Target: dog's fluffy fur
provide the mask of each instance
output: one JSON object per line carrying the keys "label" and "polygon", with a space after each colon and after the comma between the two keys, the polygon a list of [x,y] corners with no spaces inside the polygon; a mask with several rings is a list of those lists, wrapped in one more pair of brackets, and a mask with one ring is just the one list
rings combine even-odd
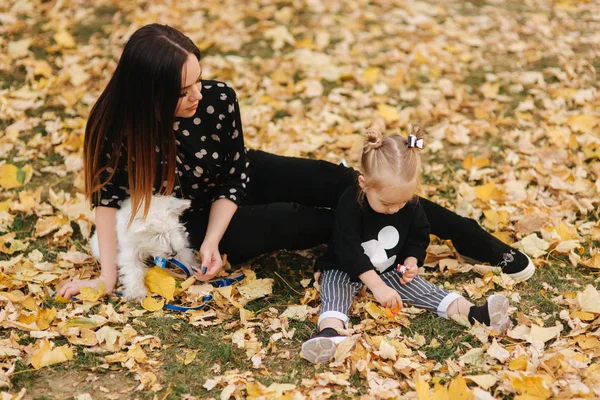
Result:
{"label": "dog's fluffy fur", "polygon": [[[129,199],[125,200],[116,214],[116,231],[118,243],[118,253],[116,258],[120,279],[124,287],[123,296],[128,299],[143,299],[148,294],[145,285],[145,277],[147,270],[146,261],[155,257],[174,258],[188,266],[192,266],[195,262],[195,255],[189,244],[187,237],[188,235],[179,217],[191,204],[190,200],[184,200],[168,196],[153,196],[147,217],[142,217],[143,210],[139,210],[131,225],[128,225],[132,211]],[[90,243],[94,257],[99,258],[99,251],[97,233],[96,232],[91,239]]]}

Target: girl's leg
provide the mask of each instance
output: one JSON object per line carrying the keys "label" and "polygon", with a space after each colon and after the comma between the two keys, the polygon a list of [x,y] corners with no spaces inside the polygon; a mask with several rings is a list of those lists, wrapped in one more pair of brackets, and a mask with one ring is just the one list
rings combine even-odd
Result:
{"label": "girl's leg", "polygon": [[471,324],[477,321],[494,329],[502,332],[506,330],[509,324],[508,311],[508,299],[502,295],[490,295],[485,304],[477,307],[460,295],[438,287],[418,276],[404,286],[400,282],[401,274],[396,271],[391,271],[381,275],[382,280],[389,286],[397,290],[403,300],[406,300],[416,307],[426,309],[435,312],[442,318],[450,319],[457,314],[466,317]]}
{"label": "girl's leg", "polygon": [[352,282],[349,277],[345,272],[338,270],[323,270],[321,286],[321,297],[322,303],[320,316],[318,320],[318,334],[303,343],[302,348],[302,356],[312,363],[320,363],[330,360],[334,356],[337,345],[347,338],[339,333],[338,330],[345,328],[349,320],[348,313],[355,295],[362,286],[361,282]]}
{"label": "girl's leg", "polygon": [[339,198],[346,188],[356,181],[356,173],[353,169],[321,160],[280,156],[256,150],[249,150],[248,155],[252,175],[248,188],[247,204],[265,204],[277,202],[293,202],[308,206],[335,208]]}
{"label": "girl's leg", "polygon": [[494,294],[488,297],[485,304],[477,307],[463,297],[458,298],[448,307],[447,311],[448,317],[452,319],[453,315],[459,315],[467,318],[470,324],[472,324],[477,321],[492,328],[501,332],[505,332],[508,328],[510,322],[507,315],[508,311],[509,303],[508,299],[503,295]]}
{"label": "girl's leg", "polygon": [[523,253],[507,245],[483,229],[475,220],[463,217],[426,199],[421,198],[420,202],[430,222],[431,233],[445,240],[450,239],[458,251],[462,256],[501,267],[502,271],[516,280],[521,281],[529,279],[535,271],[535,267],[529,258]]}
{"label": "girl's leg", "polygon": [[321,330],[331,326],[331,319],[341,321],[341,326],[335,326],[335,328],[347,328],[349,319],[348,312],[357,293],[364,285],[360,282],[352,282],[348,274],[340,270],[325,270],[322,275],[321,290],[321,313],[318,320],[318,329]]}
{"label": "girl's leg", "polygon": [[413,306],[429,310],[438,314],[440,317],[448,319],[447,311],[449,306],[457,299],[463,297],[458,294],[450,292],[436,286],[419,276],[415,277],[412,281],[405,285],[400,284],[401,273],[395,270],[393,270],[381,275],[382,280],[389,286],[396,290],[400,295],[402,299],[410,302]]}
{"label": "girl's leg", "polygon": [[[243,262],[255,257],[272,251],[284,249],[292,250],[307,249],[326,242],[330,238],[332,230],[334,217],[334,211],[329,209],[310,207],[291,203],[273,203],[264,205],[242,206],[236,211],[220,243],[219,248],[222,254],[227,254],[230,262],[235,264]],[[186,212],[183,217],[192,247],[196,249],[200,248],[206,232],[209,214],[208,210]]]}

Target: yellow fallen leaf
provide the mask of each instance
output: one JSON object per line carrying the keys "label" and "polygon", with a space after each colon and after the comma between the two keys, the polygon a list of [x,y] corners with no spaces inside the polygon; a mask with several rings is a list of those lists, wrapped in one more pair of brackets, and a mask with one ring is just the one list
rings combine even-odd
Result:
{"label": "yellow fallen leaf", "polygon": [[347,338],[342,341],[336,348],[334,355],[334,361],[337,363],[341,362],[349,356],[356,345],[357,341],[358,341],[359,335],[354,335]]}
{"label": "yellow fallen leaf", "polygon": [[522,239],[518,242],[513,246],[531,256],[537,258],[545,254],[550,245],[545,240],[541,239],[534,232]]}
{"label": "yellow fallen leaf", "polygon": [[53,307],[49,309],[43,309],[39,311],[37,315],[36,324],[40,330],[44,330],[48,328],[56,316],[57,312],[56,308]]}
{"label": "yellow fallen leaf", "polygon": [[164,299],[160,299],[160,301],[158,301],[152,297],[151,296],[147,296],[142,302],[142,307],[147,310],[152,312],[160,310],[164,307],[165,302]]}
{"label": "yellow fallen leaf", "polygon": [[81,292],[78,298],[85,301],[95,302],[99,300],[103,296],[106,294],[106,289],[104,283],[100,281],[98,288],[89,287],[85,287],[81,288],[80,292]]}
{"label": "yellow fallen leaf", "polygon": [[53,70],[51,66],[47,61],[43,60],[35,60],[34,63],[34,75],[38,76],[40,75],[49,78],[53,75]]}
{"label": "yellow fallen leaf", "polygon": [[259,382],[246,382],[246,391],[248,396],[253,398],[262,396],[265,394],[266,390],[266,386],[265,386]]}
{"label": "yellow fallen leaf", "polygon": [[383,339],[384,340],[381,340],[378,352],[379,356],[383,359],[388,359],[394,361],[397,359],[397,353],[396,348],[388,343],[387,340]]}
{"label": "yellow fallen leaf", "polygon": [[572,115],[569,120],[568,125],[573,132],[579,132],[586,133],[591,131],[598,123],[598,118],[593,115]]}
{"label": "yellow fallen leaf", "polygon": [[509,358],[510,354],[510,353],[498,344],[495,338],[494,337],[493,342],[487,350],[487,354],[492,357],[503,363]]}
{"label": "yellow fallen leaf", "polygon": [[474,167],[479,168],[481,168],[486,167],[490,165],[490,159],[486,157],[476,158],[470,153],[464,158],[462,165],[464,169],[468,170]]}
{"label": "yellow fallen leaf", "polygon": [[429,62],[427,55],[423,54],[420,50],[416,50],[414,55],[415,59],[415,63],[416,62],[419,64],[428,64]]}
{"label": "yellow fallen leaf", "polygon": [[468,388],[465,380],[460,373],[456,378],[451,381],[448,388],[448,393],[449,399],[456,400],[471,400],[475,397],[473,394]]}
{"label": "yellow fallen leaf", "polygon": [[4,164],[0,166],[0,187],[3,187],[5,189],[11,189],[15,188],[20,187],[29,182],[33,174],[33,170],[31,166],[27,165],[21,168],[11,164]]}
{"label": "yellow fallen leaf", "polygon": [[26,38],[16,41],[12,41],[8,43],[8,54],[14,59],[24,57],[29,54],[29,48],[31,44],[32,40],[31,38]]}
{"label": "yellow fallen leaf", "polygon": [[551,327],[542,327],[532,323],[531,329],[528,335],[526,335],[527,341],[531,343],[537,341],[546,342],[557,337],[563,329],[563,325],[557,321],[555,326]]}
{"label": "yellow fallen leaf", "polygon": [[138,342],[136,344],[130,347],[127,353],[127,358],[132,358],[139,363],[146,363],[148,360],[148,356],[140,346]]}
{"label": "yellow fallen leaf", "polygon": [[500,87],[500,83],[497,83],[485,82],[479,89],[486,99],[487,98],[492,99],[497,97],[499,92]]}
{"label": "yellow fallen leaf", "polygon": [[31,364],[36,370],[46,366],[68,361],[73,359],[73,350],[67,345],[51,349],[51,343],[47,340],[42,340],[39,349],[32,357]]}
{"label": "yellow fallen leaf", "polygon": [[530,396],[525,398],[539,400],[543,400],[548,399],[551,395],[550,390],[545,387],[543,383],[544,379],[543,376],[539,375],[528,376],[521,373],[519,377],[513,377],[509,379],[513,387],[521,392],[521,394],[525,396]]}
{"label": "yellow fallen leaf", "polygon": [[420,375],[418,375],[416,380],[415,385],[418,400],[428,400],[430,399],[429,392],[429,385],[422,379]]}
{"label": "yellow fallen leaf", "polygon": [[556,246],[554,250],[558,253],[564,254],[568,254],[573,250],[578,248],[581,247],[581,243],[577,240],[566,240],[562,241]]}
{"label": "yellow fallen leaf", "polygon": [[65,328],[77,327],[93,329],[97,327],[101,326],[107,323],[108,321],[107,319],[98,315],[95,315],[89,318],[83,317],[75,318],[66,322],[64,325]]}
{"label": "yellow fallen leaf", "polygon": [[11,207],[13,202],[10,198],[6,200],[1,202],[0,203],[0,212],[7,212],[9,211]]}
{"label": "yellow fallen leaf", "polygon": [[239,292],[245,299],[249,301],[263,297],[272,294],[272,287],[274,283],[274,280],[270,278],[266,278],[264,279],[256,279],[239,286],[236,288]]}
{"label": "yellow fallen leaf", "polygon": [[35,313],[31,313],[29,314],[25,313],[21,313],[18,318],[18,322],[22,324],[29,325],[37,321],[37,314]]}
{"label": "yellow fallen leaf", "polygon": [[188,289],[196,282],[196,278],[193,276],[188,277],[185,281],[181,283],[181,287],[180,288],[176,288],[174,295],[174,296],[178,296],[180,294],[184,292]]}
{"label": "yellow fallen leaf", "polygon": [[600,269],[600,252],[595,255],[589,259],[581,261],[579,263],[589,268],[596,269]]}
{"label": "yellow fallen leaf", "polygon": [[379,80],[381,73],[381,72],[380,68],[376,67],[373,67],[366,69],[363,74],[363,78],[365,82],[369,85],[371,85]]}
{"label": "yellow fallen leaf", "polygon": [[476,197],[483,201],[496,200],[501,200],[503,196],[502,191],[497,188],[495,183],[488,183],[490,184],[481,185],[476,187],[475,190]]}
{"label": "yellow fallen leaf", "polygon": [[485,218],[484,223],[486,227],[493,230],[497,230],[501,229],[507,225],[510,219],[510,214],[506,210],[502,210],[498,211],[493,209],[489,209],[483,211]]}
{"label": "yellow fallen leaf", "polygon": [[556,231],[563,241],[567,241],[580,239],[579,238],[579,236],[575,227],[570,225],[565,224],[562,220],[560,222]]}
{"label": "yellow fallen leaf", "polygon": [[172,301],[174,297],[175,287],[175,279],[166,271],[162,268],[156,266],[149,269],[147,272],[145,279],[146,284],[150,292],[155,293],[160,295],[168,301]]}
{"label": "yellow fallen leaf", "polygon": [[585,147],[583,150],[584,155],[586,160],[595,159],[600,159],[600,146],[596,147]]}
{"label": "yellow fallen leaf", "polygon": [[364,309],[370,316],[376,320],[380,319],[384,317],[385,317],[385,311],[379,306],[373,302],[368,302],[364,307]]}
{"label": "yellow fallen leaf", "polygon": [[184,361],[184,365],[189,365],[196,357],[198,350],[187,350],[185,356]]}
{"label": "yellow fallen leaf", "polygon": [[95,334],[97,340],[101,347],[109,351],[113,352],[118,350],[117,340],[121,335],[118,331],[108,326],[104,326],[98,330]]}
{"label": "yellow fallen leaf", "polygon": [[498,380],[499,379],[495,376],[490,374],[485,374],[481,375],[477,375],[465,376],[465,378],[474,382],[480,387],[483,389],[487,390],[494,386]]}
{"label": "yellow fallen leaf", "polygon": [[16,234],[15,232],[11,232],[4,235],[0,236],[0,253],[11,254],[17,252],[26,250],[28,246],[28,243],[21,240],[15,239]]}
{"label": "yellow fallen leaf", "polygon": [[576,311],[569,314],[572,319],[578,318],[583,321],[589,322],[594,320],[597,316],[593,313],[586,312],[580,311]]}
{"label": "yellow fallen leaf", "polygon": [[587,285],[584,291],[577,293],[577,300],[580,306],[582,311],[591,313],[600,314],[600,294],[596,288],[591,285]]}
{"label": "yellow fallen leaf", "polygon": [[379,115],[384,119],[386,123],[390,124],[399,120],[400,119],[400,115],[398,111],[395,107],[385,104],[378,104],[377,106]]}
{"label": "yellow fallen leaf", "polygon": [[50,216],[39,218],[36,223],[35,228],[35,233],[34,233],[36,237],[42,237],[62,228],[64,225],[69,224],[69,220],[62,215],[57,215],[53,216]]}
{"label": "yellow fallen leaf", "polygon": [[75,47],[76,44],[73,38],[70,33],[64,30],[58,32],[54,35],[54,39],[59,46],[63,48],[71,48]]}
{"label": "yellow fallen leaf", "polygon": [[527,357],[523,354],[520,355],[520,356],[513,360],[509,363],[509,369],[512,371],[524,371],[527,369],[528,363]]}
{"label": "yellow fallen leaf", "polygon": [[79,336],[68,336],[67,338],[71,344],[77,345],[88,346],[97,346],[98,342],[96,334],[93,330],[85,328],[81,328]]}
{"label": "yellow fallen leaf", "polygon": [[278,318],[283,318],[285,317],[291,320],[304,321],[306,320],[308,313],[308,305],[290,305]]}
{"label": "yellow fallen leaf", "polygon": [[572,339],[572,340],[576,342],[579,347],[583,350],[596,349],[600,349],[600,340],[597,338],[592,336],[591,337],[589,333],[586,337],[586,335],[580,335]]}
{"label": "yellow fallen leaf", "polygon": [[54,298],[55,301],[62,304],[66,304],[70,302],[70,299],[65,298],[59,295],[56,295]]}

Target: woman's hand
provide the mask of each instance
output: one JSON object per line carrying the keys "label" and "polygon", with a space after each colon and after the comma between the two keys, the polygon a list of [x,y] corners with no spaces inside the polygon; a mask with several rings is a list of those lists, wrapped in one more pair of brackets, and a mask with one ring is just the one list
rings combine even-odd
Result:
{"label": "woman's hand", "polygon": [[89,280],[76,280],[70,281],[63,283],[56,293],[56,295],[69,299],[74,296],[81,292],[81,288],[88,287],[98,289],[101,283],[103,283],[107,293],[111,293],[113,291],[116,284],[116,279],[111,279],[107,277],[101,276],[95,279]]}
{"label": "woman's hand", "polygon": [[405,285],[412,281],[418,274],[418,270],[417,261],[415,257],[409,257],[405,260],[404,264],[407,268],[400,279],[400,284]]}
{"label": "woman's hand", "polygon": [[[212,279],[215,276],[222,270],[223,264],[221,256],[218,247],[218,243],[205,239],[201,246],[199,251],[202,262],[201,263],[200,269],[195,275],[198,280],[205,281]],[[206,273],[201,273],[206,268]]]}
{"label": "woman's hand", "polygon": [[388,286],[384,284],[384,285],[379,286],[374,290],[372,290],[374,296],[377,301],[384,307],[394,310],[401,309],[403,306],[402,300],[399,294],[395,290]]}

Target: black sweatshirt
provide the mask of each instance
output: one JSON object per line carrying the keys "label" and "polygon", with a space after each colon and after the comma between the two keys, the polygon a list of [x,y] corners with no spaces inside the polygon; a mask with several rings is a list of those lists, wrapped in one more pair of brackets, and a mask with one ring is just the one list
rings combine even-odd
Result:
{"label": "black sweatshirt", "polygon": [[[223,82],[208,80],[202,80],[202,97],[194,116],[189,118],[177,118],[174,127],[177,149],[176,165],[177,173],[174,193],[177,197],[192,199],[193,208],[199,209],[208,208],[213,201],[225,197],[240,206],[246,194],[246,186],[249,181],[249,162],[246,155],[239,107],[235,91]],[[110,182],[102,188],[100,202],[94,201],[94,206],[104,206],[118,208],[129,195],[126,147],[122,143],[122,152],[119,161],[119,166]],[[162,155],[157,147],[157,178],[160,179]],[[102,159],[102,166],[108,162],[109,155],[107,150]],[[161,182],[156,182],[154,193],[160,189]],[[112,145],[107,138],[107,149]]]}
{"label": "black sweatshirt", "polygon": [[402,264],[407,257],[415,257],[421,266],[426,256],[426,250],[429,244],[429,223],[423,209],[418,200],[411,201],[395,214],[383,214],[375,212],[369,205],[366,196],[360,205],[357,199],[359,187],[355,185],[348,188],[343,194],[338,202],[332,239],[325,253],[316,263],[316,267],[320,269],[337,269],[346,272],[354,282],[358,280],[358,276],[374,268],[379,274],[396,268],[398,264]]}

